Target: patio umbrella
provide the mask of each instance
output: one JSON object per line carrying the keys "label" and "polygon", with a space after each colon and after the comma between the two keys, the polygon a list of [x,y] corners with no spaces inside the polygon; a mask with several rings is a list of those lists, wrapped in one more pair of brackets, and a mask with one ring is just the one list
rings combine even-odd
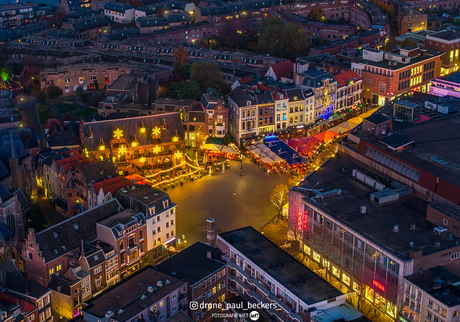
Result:
{"label": "patio umbrella", "polygon": [[314,137],[321,141],[327,142],[335,138],[335,137],[339,135],[335,132],[333,132],[328,130],[314,135]]}
{"label": "patio umbrella", "polygon": [[306,144],[306,145],[311,146],[318,144],[322,141],[320,140],[315,137],[311,136],[312,137],[303,137],[298,140],[300,140]]}
{"label": "patio umbrella", "polygon": [[290,146],[294,148],[302,146],[305,146],[306,144],[300,140],[296,139],[288,139],[286,143]]}
{"label": "patio umbrella", "polygon": [[314,151],[313,150],[310,146],[304,146],[306,147],[299,148],[298,152],[304,155],[306,154],[310,154]]}

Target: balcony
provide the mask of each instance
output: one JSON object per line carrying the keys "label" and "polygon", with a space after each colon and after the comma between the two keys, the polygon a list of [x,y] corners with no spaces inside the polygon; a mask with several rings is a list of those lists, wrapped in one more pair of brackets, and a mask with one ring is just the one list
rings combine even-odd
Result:
{"label": "balcony", "polygon": [[[246,271],[244,269],[237,265],[235,261],[225,256],[224,255],[224,260],[226,260],[229,267],[234,269],[238,271],[244,278],[238,277],[234,275],[229,275],[229,279],[231,279],[242,286],[253,286],[257,287],[260,291],[264,293],[267,298],[275,303],[280,307],[291,317],[299,321],[303,321],[301,315],[297,313],[294,309],[290,308],[287,304],[283,302],[283,299],[278,297],[261,282],[252,276]],[[255,298],[262,303],[267,302],[264,298],[254,290],[245,288],[247,292],[250,296]],[[282,315],[279,311],[271,309],[269,312],[279,316],[281,320],[285,320],[286,317]],[[240,282],[244,282],[243,284]]]}

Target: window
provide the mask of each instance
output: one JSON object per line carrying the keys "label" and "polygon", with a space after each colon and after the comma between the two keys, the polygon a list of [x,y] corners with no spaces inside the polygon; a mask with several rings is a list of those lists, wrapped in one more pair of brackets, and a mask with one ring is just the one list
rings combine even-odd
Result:
{"label": "window", "polygon": [[215,287],[213,287],[212,292],[213,295],[216,294],[217,290],[217,288]]}
{"label": "window", "polygon": [[97,287],[101,287],[102,285],[102,277],[103,276],[99,277],[96,279],[96,284],[95,282],[96,286]]}
{"label": "window", "polygon": [[123,251],[124,249],[124,242],[122,239],[119,243],[120,247],[119,246],[121,252],[122,249]]}
{"label": "window", "polygon": [[164,302],[162,301],[160,301],[159,307],[162,308],[164,306]]}
{"label": "window", "polygon": [[45,314],[46,319],[49,319],[51,316],[51,308],[47,308]]}
{"label": "window", "polygon": [[50,302],[50,295],[49,295],[45,297],[44,300],[44,306],[48,305]]}
{"label": "window", "polygon": [[314,251],[313,252],[313,259],[318,262],[320,262],[320,258],[321,258],[320,254]]}
{"label": "window", "polygon": [[60,271],[62,268],[60,264],[56,266],[56,272]]}
{"label": "window", "polygon": [[97,266],[94,270],[94,275],[98,274],[102,272],[102,265]]}
{"label": "window", "polygon": [[54,268],[50,268],[52,269],[49,269],[49,275],[55,274],[54,273]]}

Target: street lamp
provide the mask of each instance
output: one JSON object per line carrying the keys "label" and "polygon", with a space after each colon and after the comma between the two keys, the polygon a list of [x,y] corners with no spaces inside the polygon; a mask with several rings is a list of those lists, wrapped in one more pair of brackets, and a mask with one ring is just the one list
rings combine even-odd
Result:
{"label": "street lamp", "polygon": [[241,154],[240,153],[239,157],[241,164],[240,170],[239,173],[240,175],[244,175],[245,173],[242,166],[243,155]]}

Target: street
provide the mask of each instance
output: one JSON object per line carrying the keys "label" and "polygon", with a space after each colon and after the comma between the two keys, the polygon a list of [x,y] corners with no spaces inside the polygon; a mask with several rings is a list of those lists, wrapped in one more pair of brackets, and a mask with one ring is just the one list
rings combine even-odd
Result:
{"label": "street", "polygon": [[276,211],[270,200],[270,196],[273,189],[277,184],[287,184],[288,175],[267,175],[247,158],[243,162],[243,168],[246,174],[242,176],[238,174],[240,170],[240,161],[231,161],[231,168],[211,176],[206,176],[194,182],[187,182],[183,185],[166,191],[170,195],[172,202],[177,204],[176,220],[177,224],[177,236],[182,239],[184,234],[189,245],[197,241],[206,242],[206,219],[212,216],[216,221],[215,226],[218,234],[222,225],[224,231],[250,226],[259,229],[276,215]]}
{"label": "street", "polygon": [[15,106],[22,106],[22,114],[24,122],[24,127],[30,127],[36,133],[37,133],[40,139],[40,150],[46,146],[42,127],[40,123],[38,113],[36,107],[36,101],[35,96],[31,95],[17,95]]}

